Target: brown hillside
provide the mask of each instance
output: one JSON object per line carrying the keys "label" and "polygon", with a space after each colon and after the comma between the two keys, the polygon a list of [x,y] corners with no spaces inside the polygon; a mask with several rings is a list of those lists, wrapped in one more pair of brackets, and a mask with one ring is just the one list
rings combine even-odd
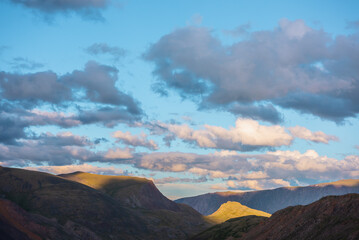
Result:
{"label": "brown hillside", "polygon": [[178,204],[166,198],[156,187],[151,180],[144,178],[125,176],[114,176],[102,175],[80,172],[76,172],[74,173],[58,175],[64,178],[81,183],[90,187],[101,191],[109,195],[113,198],[128,206],[149,209],[164,209],[174,211],[180,211]]}
{"label": "brown hillside", "polygon": [[303,206],[288,207],[273,214],[271,218],[260,224],[249,232],[241,239],[250,240],[254,239],[259,240],[282,240],[286,239],[299,240],[305,239],[312,240],[336,240],[341,239],[352,240],[359,239],[359,194],[350,194],[341,196],[329,196],[324,198],[309,205]]}
{"label": "brown hillside", "polygon": [[[20,217],[31,216],[27,218],[48,231],[64,230],[65,234],[73,237],[65,237],[64,239],[169,239],[185,239],[209,226],[200,214],[188,206],[174,203],[177,209],[173,211],[166,206],[155,210],[151,204],[149,209],[142,201],[136,208],[122,202],[118,196],[125,188],[127,192],[133,187],[119,186],[117,179],[115,184],[105,185],[113,188],[113,193],[107,193],[107,188],[100,190],[95,189],[77,182],[68,180],[62,177],[40,172],[0,167],[0,197],[7,199],[18,205],[21,210],[18,211]],[[28,234],[25,229],[19,228],[16,217],[4,212],[2,216],[7,227],[4,231],[12,236],[9,231],[14,230],[15,234]],[[168,201],[154,186],[156,193],[132,190],[133,199],[148,199],[159,194]],[[44,220],[39,222],[32,219],[35,215],[52,220],[48,223]],[[29,232],[42,237],[41,232]],[[75,237],[73,236],[92,236],[90,237]],[[151,182],[147,180],[142,181],[146,183]],[[140,193],[144,196],[135,196]],[[141,181],[137,186],[143,185]],[[140,186],[134,189],[142,189]],[[50,230],[51,226],[56,230]],[[55,225],[51,225],[54,220]]]}

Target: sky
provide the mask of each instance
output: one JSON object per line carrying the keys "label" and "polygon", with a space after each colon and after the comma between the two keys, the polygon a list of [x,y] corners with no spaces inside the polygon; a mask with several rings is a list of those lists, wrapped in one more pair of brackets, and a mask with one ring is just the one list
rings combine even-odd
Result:
{"label": "sky", "polygon": [[248,191],[293,186],[300,186],[359,177],[359,28],[358,1],[224,1],[206,0],[189,1],[83,0],[0,0],[0,165],[48,172],[56,174],[82,171],[101,174],[139,176],[152,179],[163,194],[172,199],[219,191]]}

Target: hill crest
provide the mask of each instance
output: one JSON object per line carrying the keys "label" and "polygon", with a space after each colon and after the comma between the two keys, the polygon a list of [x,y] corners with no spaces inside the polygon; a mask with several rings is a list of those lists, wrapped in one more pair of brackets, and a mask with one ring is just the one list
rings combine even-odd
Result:
{"label": "hill crest", "polygon": [[240,217],[253,215],[254,216],[258,216],[269,217],[272,215],[265,212],[250,208],[239,203],[240,202],[229,201],[227,202],[222,204],[217,211],[212,214],[208,216],[205,218],[214,223],[221,223],[233,218],[237,218]]}

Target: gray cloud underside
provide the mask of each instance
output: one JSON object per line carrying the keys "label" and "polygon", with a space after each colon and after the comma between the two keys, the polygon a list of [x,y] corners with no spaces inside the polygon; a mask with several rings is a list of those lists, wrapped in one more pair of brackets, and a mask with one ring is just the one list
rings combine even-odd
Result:
{"label": "gray cloud underside", "polygon": [[1,132],[0,139],[0,143],[13,144],[17,144],[17,140],[31,138],[31,134],[28,133],[27,129],[32,126],[39,126],[54,125],[63,128],[70,128],[82,125],[93,124],[101,124],[107,127],[114,127],[120,123],[124,123],[130,125],[141,119],[141,115],[134,115],[123,109],[114,107],[107,107],[89,110],[81,110],[80,108],[78,113],[73,115],[67,115],[56,112],[50,112],[32,111],[24,109],[20,107],[0,105],[0,128]]}
{"label": "gray cloud underside", "polygon": [[104,20],[101,14],[101,10],[102,10],[109,6],[111,0],[7,0],[13,3],[18,4],[30,9],[36,10],[47,15],[55,13],[63,13],[74,12],[78,14],[87,19]]}
{"label": "gray cloud underside", "polygon": [[65,75],[59,76],[52,71],[24,74],[18,74],[14,73],[0,72],[0,79],[1,97],[10,101],[18,102],[25,106],[31,106],[38,105],[42,103],[59,104],[71,101],[88,101],[96,103],[108,104],[125,107],[130,114],[141,114],[141,110],[136,101],[129,95],[119,90],[115,85],[118,78],[118,71],[116,68],[99,64],[93,61],[89,61],[85,66],[85,70],[76,70]]}
{"label": "gray cloud underside", "polygon": [[[86,64],[84,70],[76,70],[70,73],[60,76],[52,71],[23,74],[16,73],[0,72],[0,127],[1,131],[0,142],[11,144],[16,144],[17,140],[24,138],[26,139],[30,133],[28,131],[29,127],[34,126],[56,125],[65,128],[69,128],[87,124],[101,124],[109,127],[113,127],[120,123],[132,124],[142,118],[144,114],[138,102],[133,97],[118,89],[116,85],[118,77],[118,69],[104,65],[91,61]],[[64,113],[69,107],[76,106],[77,103],[90,103],[91,107],[84,109],[80,107],[76,107],[77,110],[72,114]],[[44,107],[51,107],[55,111],[44,111],[38,110]]]}
{"label": "gray cloud underside", "polygon": [[104,43],[95,43],[84,50],[91,55],[100,55],[107,54],[112,56],[114,60],[118,60],[126,55],[126,51],[123,49],[122,48],[109,46],[108,44]]}
{"label": "gray cloud underside", "polygon": [[[203,27],[187,27],[179,29],[162,37],[159,41],[152,45],[144,55],[145,59],[155,64],[154,76],[158,77],[153,89],[163,95],[168,94],[167,90],[172,89],[178,92],[182,97],[195,99],[200,102],[200,107],[215,107],[227,109],[233,113],[258,119],[265,119],[271,122],[280,122],[281,116],[271,104],[264,107],[263,102],[271,102],[282,107],[295,109],[318,116],[322,118],[340,122],[349,117],[356,116],[358,112],[359,98],[359,34],[332,36],[322,30],[318,30],[308,27],[302,20],[292,21],[284,19],[279,22],[279,26],[273,30],[252,32],[246,39],[230,45],[225,45],[217,38],[213,36],[211,30]],[[311,96],[320,104],[314,105],[299,104],[292,96]],[[328,99],[332,102],[342,102],[341,109],[323,104]]]}

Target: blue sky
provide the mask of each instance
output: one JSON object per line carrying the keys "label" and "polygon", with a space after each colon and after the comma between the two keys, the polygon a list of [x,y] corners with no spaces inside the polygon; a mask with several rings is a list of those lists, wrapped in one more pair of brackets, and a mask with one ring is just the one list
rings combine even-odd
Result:
{"label": "blue sky", "polygon": [[174,198],[208,192],[234,190],[255,190],[285,186],[305,185],[359,176],[358,108],[359,104],[359,22],[357,1],[152,1],[78,0],[70,2],[61,0],[45,1],[40,0],[28,1],[2,0],[0,4],[0,27],[2,31],[0,42],[0,162],[2,166],[19,167],[57,173],[81,170],[95,173],[136,175],[151,178],[166,196]]}

